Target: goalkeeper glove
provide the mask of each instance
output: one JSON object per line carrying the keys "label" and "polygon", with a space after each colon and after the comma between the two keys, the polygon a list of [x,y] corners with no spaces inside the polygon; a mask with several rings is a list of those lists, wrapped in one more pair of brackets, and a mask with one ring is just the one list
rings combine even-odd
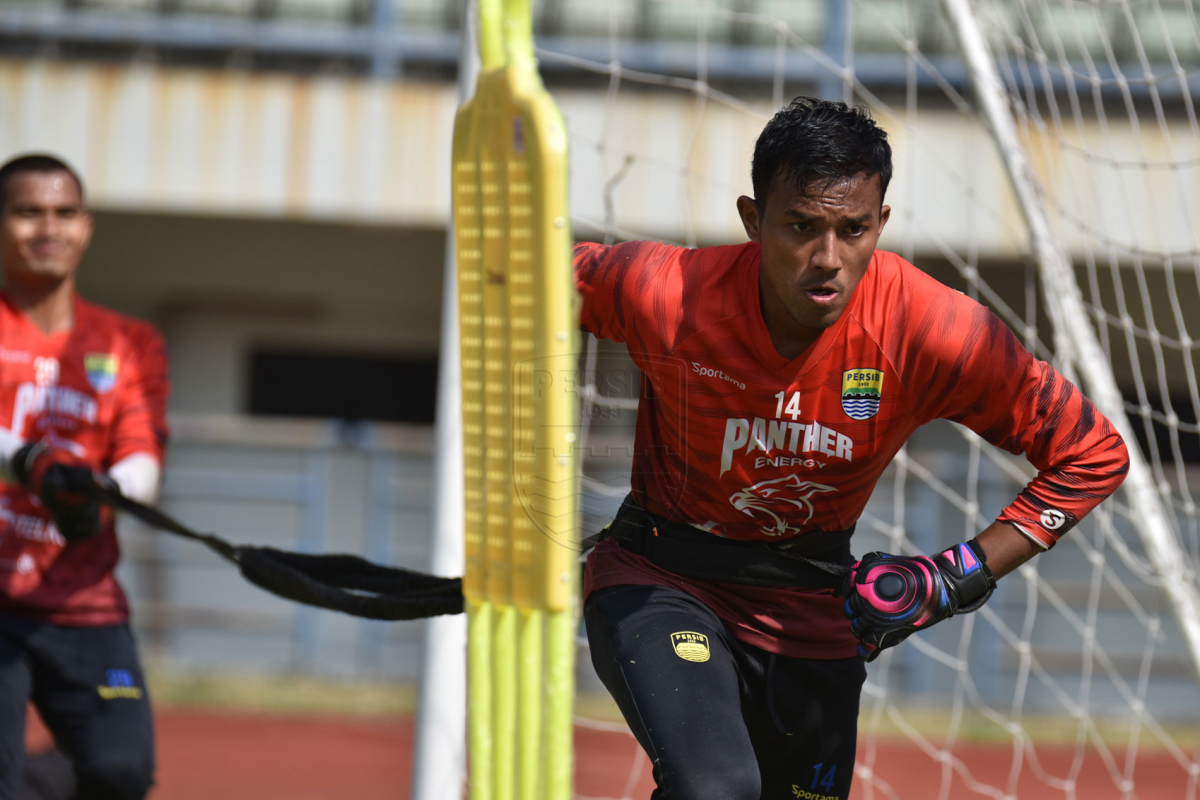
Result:
{"label": "goalkeeper glove", "polygon": [[23,446],[12,456],[11,471],[18,481],[36,495],[50,513],[59,532],[68,543],[91,539],[99,533],[106,508],[100,503],[96,490],[101,482],[109,479],[97,475],[87,464],[68,449],[38,441]]}
{"label": "goalkeeper glove", "polygon": [[852,632],[860,641],[857,653],[867,661],[873,661],[883,649],[894,646],[916,631],[924,629],[955,614],[977,610],[989,598],[997,583],[986,563],[986,556],[975,539],[954,546],[932,557],[908,557],[875,552],[869,553],[852,566],[843,589],[846,599],[843,612],[850,621]]}

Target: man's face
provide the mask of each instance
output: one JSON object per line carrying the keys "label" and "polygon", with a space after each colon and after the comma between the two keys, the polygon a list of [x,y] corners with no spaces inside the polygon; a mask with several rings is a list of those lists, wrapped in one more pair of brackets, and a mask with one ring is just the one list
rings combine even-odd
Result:
{"label": "man's face", "polygon": [[771,332],[786,331],[793,336],[814,335],[833,324],[841,316],[868,267],[880,235],[889,217],[890,208],[882,205],[882,187],[878,175],[858,175],[851,178],[810,184],[802,190],[793,183],[778,176],[772,181],[762,212],[751,198],[741,196],[737,203],[748,237],[761,245],[760,292]]}
{"label": "man's face", "polygon": [[0,209],[0,262],[7,282],[30,286],[52,286],[73,276],[90,242],[93,228],[92,218],[83,207],[80,189],[70,174],[62,171],[18,173],[9,180],[7,194]]}

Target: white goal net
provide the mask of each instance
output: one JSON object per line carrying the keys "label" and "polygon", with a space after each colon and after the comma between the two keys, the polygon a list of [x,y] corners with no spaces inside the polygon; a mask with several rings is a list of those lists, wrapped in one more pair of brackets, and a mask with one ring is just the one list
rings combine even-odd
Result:
{"label": "white goal net", "polygon": [[[1128,443],[1143,456],[1122,492],[1079,525],[1055,548],[1008,577],[982,611],[949,621],[887,652],[871,666],[863,700],[855,797],[918,798],[1191,798],[1197,794],[1200,694],[1187,628],[1193,626],[1200,530],[1193,493],[1200,490],[1200,398],[1195,337],[1200,331],[1200,135],[1192,95],[1200,79],[1200,21],[1191,0],[944,0],[545,0],[538,11],[538,51],[544,77],[566,117],[572,148],[572,226],[577,240],[655,238],[693,246],[744,241],[733,199],[750,192],[749,164],[754,138],[774,110],[797,94],[818,94],[869,106],[891,136],[897,171],[888,198],[894,214],[881,245],[991,307],[1039,357],[1055,364],[1115,418],[1125,414]],[[948,422],[919,431],[883,477],[855,536],[854,552],[932,553],[981,531],[1032,475],[1031,468]],[[606,524],[627,490],[637,392],[637,373],[619,347],[591,342],[584,370],[585,536]],[[578,786],[580,796],[644,797],[649,777],[630,737],[628,771]],[[602,691],[582,653],[580,691]],[[604,705],[580,698],[583,717]],[[588,745],[580,744],[580,771],[588,768]],[[591,728],[612,725],[596,713]]]}

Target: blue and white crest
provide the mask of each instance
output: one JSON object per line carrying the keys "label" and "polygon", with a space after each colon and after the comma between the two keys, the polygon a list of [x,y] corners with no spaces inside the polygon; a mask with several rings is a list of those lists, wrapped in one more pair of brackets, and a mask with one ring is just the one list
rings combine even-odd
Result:
{"label": "blue and white crest", "polygon": [[109,392],[115,386],[118,370],[118,362],[115,355],[107,353],[89,353],[84,356],[85,373],[89,383],[96,391],[102,394]]}
{"label": "blue and white crest", "polygon": [[882,385],[884,374],[881,370],[870,368],[858,368],[844,371],[841,402],[843,410],[850,418],[860,421],[868,419],[876,415],[879,409],[882,392]]}

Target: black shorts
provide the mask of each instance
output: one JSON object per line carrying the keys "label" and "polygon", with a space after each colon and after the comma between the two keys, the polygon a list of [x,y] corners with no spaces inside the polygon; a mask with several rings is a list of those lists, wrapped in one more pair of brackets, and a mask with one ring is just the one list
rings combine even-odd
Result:
{"label": "black shorts", "polygon": [[657,786],[654,800],[847,800],[853,776],[860,692],[867,673],[862,658],[823,660],[780,657],[735,639],[708,607],[686,593],[668,587],[625,585],[598,590],[587,599],[584,612],[593,664],[652,763]]}
{"label": "black shorts", "polygon": [[127,625],[92,627],[63,626],[0,615],[0,798],[29,797],[30,786],[22,787],[26,703],[32,700],[60,748],[73,765],[79,798],[141,800],[153,783],[154,761],[153,728],[149,701],[133,638]]}

